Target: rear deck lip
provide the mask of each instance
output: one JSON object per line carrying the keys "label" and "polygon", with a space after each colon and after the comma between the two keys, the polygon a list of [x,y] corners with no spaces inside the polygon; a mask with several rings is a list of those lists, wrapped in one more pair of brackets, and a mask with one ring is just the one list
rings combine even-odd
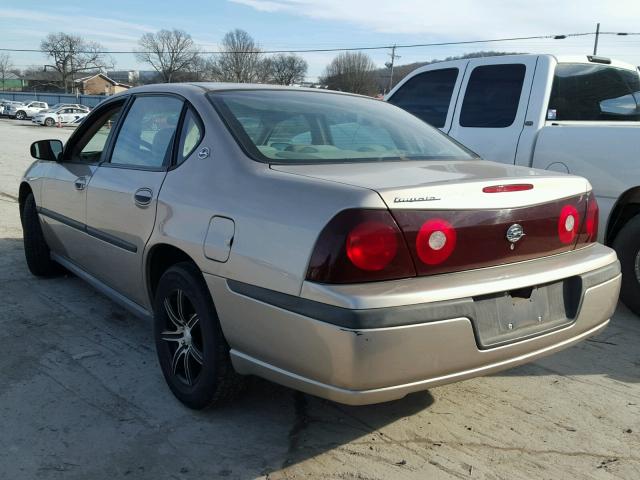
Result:
{"label": "rear deck lip", "polygon": [[332,285],[303,281],[300,297],[321,303],[354,310],[404,306],[455,300],[554,282],[570,277],[583,275],[607,267],[613,268],[612,273],[620,268],[615,251],[601,244],[593,244],[577,250],[520,262],[447,274],[417,277],[407,279],[357,284]]}

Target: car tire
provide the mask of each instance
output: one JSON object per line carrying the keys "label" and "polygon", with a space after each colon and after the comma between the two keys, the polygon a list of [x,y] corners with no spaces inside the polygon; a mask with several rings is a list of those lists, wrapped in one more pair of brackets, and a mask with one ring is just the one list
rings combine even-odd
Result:
{"label": "car tire", "polygon": [[48,127],[53,127],[55,123],[54,119],[49,117],[50,118],[46,118],[44,122],[44,125]]}
{"label": "car tire", "polygon": [[640,215],[637,215],[627,222],[617,235],[612,245],[616,251],[621,264],[622,276],[621,299],[626,306],[636,314],[640,316]]}
{"label": "car tire", "polygon": [[210,293],[198,268],[190,262],[181,262],[169,268],[160,279],[154,299],[154,336],[158,358],[164,377],[173,394],[187,407],[198,410],[227,403],[237,396],[243,385],[243,378],[235,372],[232,366],[229,353],[229,347],[224,337]]}
{"label": "car tire", "polygon": [[30,193],[26,198],[23,205],[21,219],[23,231],[23,239],[26,262],[31,273],[36,276],[47,277],[53,276],[63,272],[63,268],[51,259],[50,254],[50,250],[43,235],[42,228],[38,215],[34,196]]}
{"label": "car tire", "polygon": [[18,111],[16,114],[15,118],[19,120],[23,120],[26,119],[26,113],[23,111]]}

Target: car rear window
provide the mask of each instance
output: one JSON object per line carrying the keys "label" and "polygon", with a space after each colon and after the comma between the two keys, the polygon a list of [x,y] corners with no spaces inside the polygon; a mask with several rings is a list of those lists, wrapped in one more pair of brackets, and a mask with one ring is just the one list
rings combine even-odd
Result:
{"label": "car rear window", "polygon": [[609,66],[586,64],[559,64],[556,68],[551,95],[547,112],[547,120],[602,121],[640,121],[640,77],[637,72],[617,68]]}
{"label": "car rear window", "polygon": [[320,163],[455,159],[470,159],[476,156],[437,130],[401,109],[382,101],[357,96],[323,92],[260,89],[211,92],[209,97],[236,139],[247,153],[256,160],[272,163]]}

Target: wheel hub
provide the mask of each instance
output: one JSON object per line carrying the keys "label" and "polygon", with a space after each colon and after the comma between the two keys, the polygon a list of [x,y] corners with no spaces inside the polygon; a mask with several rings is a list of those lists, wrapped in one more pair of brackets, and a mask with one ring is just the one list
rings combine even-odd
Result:
{"label": "wheel hub", "polygon": [[182,344],[189,347],[192,345],[192,338],[190,329],[186,326],[183,332],[182,343]]}
{"label": "wheel hub", "polygon": [[169,351],[168,351],[171,373],[179,378],[188,385],[192,385],[203,367],[202,341],[198,315],[193,306],[182,290],[176,290],[166,297],[164,301],[164,309],[167,320],[166,329],[160,333],[160,338],[169,344]]}

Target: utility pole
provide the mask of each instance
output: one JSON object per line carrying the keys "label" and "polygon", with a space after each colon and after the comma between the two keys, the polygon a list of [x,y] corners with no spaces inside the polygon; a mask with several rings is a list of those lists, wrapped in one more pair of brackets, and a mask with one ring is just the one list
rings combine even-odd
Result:
{"label": "utility pole", "polygon": [[595,40],[593,54],[595,57],[597,54],[598,43],[600,31],[600,23],[597,23],[597,25],[595,35]]}
{"label": "utility pole", "polygon": [[391,56],[391,61],[386,64],[386,65],[390,70],[390,75],[389,80],[388,91],[392,90],[393,84],[394,66],[396,57],[397,58],[402,58],[398,55],[396,55],[396,45],[391,46],[391,53],[387,55]]}

